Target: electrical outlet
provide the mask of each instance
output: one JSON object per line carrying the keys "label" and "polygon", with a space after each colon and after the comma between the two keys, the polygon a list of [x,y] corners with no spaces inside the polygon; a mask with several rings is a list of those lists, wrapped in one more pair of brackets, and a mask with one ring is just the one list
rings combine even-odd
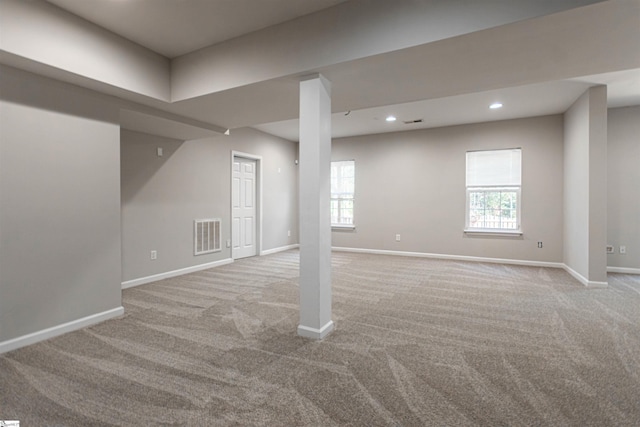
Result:
{"label": "electrical outlet", "polygon": [[607,245],[606,248],[606,253],[609,254],[613,254],[615,253],[613,245]]}
{"label": "electrical outlet", "polygon": [[163,148],[161,147],[157,147],[157,155],[158,157],[162,157],[163,155]]}
{"label": "electrical outlet", "polygon": [[232,240],[228,239],[226,241],[226,247],[229,248],[231,247],[231,241]]}
{"label": "electrical outlet", "polygon": [[537,247],[539,248],[543,248],[543,243],[544,242],[540,241],[537,243]]}
{"label": "electrical outlet", "polygon": [[156,250],[152,250],[150,254],[150,259],[152,260],[156,260],[157,258],[157,252]]}
{"label": "electrical outlet", "polygon": [[395,239],[396,242],[400,242],[401,240],[401,236],[400,234],[396,234]]}
{"label": "electrical outlet", "polygon": [[622,254],[626,254],[626,246],[620,246],[619,249],[619,253]]}
{"label": "electrical outlet", "polygon": [[289,229],[287,235],[289,237],[291,237],[291,232]]}

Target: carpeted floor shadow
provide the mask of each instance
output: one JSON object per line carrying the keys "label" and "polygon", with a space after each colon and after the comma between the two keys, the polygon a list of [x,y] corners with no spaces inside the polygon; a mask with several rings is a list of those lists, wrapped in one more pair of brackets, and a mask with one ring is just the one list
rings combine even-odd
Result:
{"label": "carpeted floor shadow", "polygon": [[336,330],[321,343],[298,338],[298,251],[287,251],[122,291],[125,316],[0,356],[0,419],[21,420],[21,426],[148,426],[153,425],[234,426],[640,426],[640,276],[609,274],[609,289],[587,289],[559,269],[346,253],[333,253],[333,311]]}

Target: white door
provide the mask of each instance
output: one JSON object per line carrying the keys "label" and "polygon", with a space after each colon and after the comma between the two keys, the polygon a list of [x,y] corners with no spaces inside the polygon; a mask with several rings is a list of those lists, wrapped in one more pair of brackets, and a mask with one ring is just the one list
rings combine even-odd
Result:
{"label": "white door", "polygon": [[238,157],[234,157],[233,161],[232,180],[232,258],[236,259],[248,257],[257,255],[257,246],[256,241],[257,227],[256,204],[256,161]]}

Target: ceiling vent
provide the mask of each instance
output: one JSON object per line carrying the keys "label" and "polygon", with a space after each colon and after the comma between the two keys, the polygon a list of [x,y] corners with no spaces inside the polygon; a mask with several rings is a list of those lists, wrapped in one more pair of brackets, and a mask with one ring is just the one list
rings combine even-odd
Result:
{"label": "ceiling vent", "polygon": [[423,121],[423,119],[415,119],[417,120],[403,121],[403,123],[408,125],[409,124],[415,124],[422,123]]}

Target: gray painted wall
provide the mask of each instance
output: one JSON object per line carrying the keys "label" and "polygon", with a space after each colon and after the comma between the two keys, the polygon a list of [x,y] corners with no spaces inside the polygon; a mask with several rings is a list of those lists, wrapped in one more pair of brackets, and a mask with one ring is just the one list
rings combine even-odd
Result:
{"label": "gray painted wall", "polygon": [[[262,157],[263,207],[262,251],[298,243],[297,198],[297,144],[250,129],[233,130],[231,135],[188,141],[181,141],[124,130],[121,133],[122,226],[123,282],[230,258],[232,253],[225,245],[226,240],[231,238],[230,216],[231,186],[231,154],[233,150]],[[195,256],[193,248],[193,221],[198,218],[222,218],[222,252]],[[158,251],[158,260],[150,260],[150,250]],[[157,147],[163,147],[163,157],[157,157]]]}
{"label": "gray painted wall", "polygon": [[[296,144],[249,129],[234,130],[231,136],[189,141],[181,141],[119,130],[118,109],[96,93],[2,66],[0,87],[0,342],[120,307],[120,282],[231,257],[228,248],[216,255],[192,256],[192,219],[202,216],[220,216],[223,220],[223,240],[229,238],[230,163],[232,150],[263,156],[263,251],[298,243],[298,177]],[[562,115],[334,140],[333,159],[356,159],[356,232],[332,232],[334,246],[556,262],[563,262],[563,145],[572,159],[564,165],[572,194],[568,198],[567,223],[587,226],[580,207],[571,197],[585,197],[577,182],[585,178],[582,168],[584,150],[574,144],[592,132],[584,121],[586,107],[579,102],[566,116],[567,144],[563,144],[563,119]],[[464,236],[464,157],[466,150],[523,147],[522,238],[472,238]],[[609,117],[609,244],[627,245],[627,255],[608,256],[610,266],[639,268],[639,211],[637,157],[640,107],[611,110]],[[158,250],[159,258],[153,264],[148,257],[151,249]],[[164,147],[164,157],[155,156],[158,146]],[[537,241],[544,241],[544,249],[536,248]],[[402,242],[395,242],[395,234],[401,234]]]}
{"label": "gray painted wall", "polygon": [[[638,166],[640,159],[640,106],[609,110],[608,119],[608,216],[608,244],[614,245],[616,253],[608,255],[608,266],[640,269],[640,170]],[[626,245],[626,252],[625,256],[619,253],[620,245]]]}
{"label": "gray painted wall", "polygon": [[[339,139],[333,141],[332,160],[356,160],[355,217],[356,231],[336,231],[332,232],[333,246],[385,250],[551,262],[563,262],[562,217],[563,187],[563,117],[558,115],[542,117]],[[523,151],[522,206],[522,237],[468,237],[463,232],[465,221],[465,153],[469,150],[508,148],[521,147]],[[395,242],[395,234],[401,234],[401,242]],[[543,249],[537,248],[537,241],[543,241]]]}
{"label": "gray painted wall", "polygon": [[93,97],[91,92],[2,66],[0,85],[0,342],[5,341],[120,307],[121,303],[120,280],[121,276],[120,229],[119,129],[117,108]]}
{"label": "gray painted wall", "polygon": [[[28,58],[35,63],[28,65],[40,71],[47,69],[43,65],[71,73],[68,80],[89,87],[101,87],[97,82],[103,83],[154,98],[164,100],[170,100],[170,61],[162,56],[126,39],[63,10],[47,2],[41,2],[14,0],[2,0],[0,19],[0,49],[8,54],[5,60],[14,61],[24,66],[24,62],[15,60],[15,58]],[[59,79],[65,74],[57,73]],[[89,79],[78,78],[80,75]]]}

